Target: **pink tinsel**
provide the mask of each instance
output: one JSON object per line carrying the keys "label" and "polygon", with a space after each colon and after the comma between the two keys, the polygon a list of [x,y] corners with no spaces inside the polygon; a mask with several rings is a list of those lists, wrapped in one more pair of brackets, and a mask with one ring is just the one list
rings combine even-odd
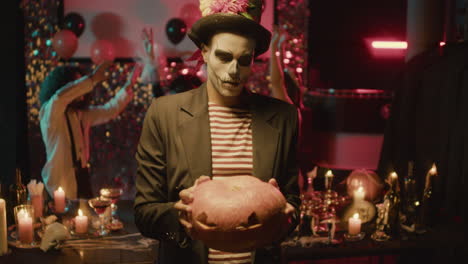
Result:
{"label": "pink tinsel", "polygon": [[246,12],[248,5],[248,0],[215,0],[211,3],[210,8],[211,11],[210,14],[219,13],[232,13],[237,14],[242,12]]}

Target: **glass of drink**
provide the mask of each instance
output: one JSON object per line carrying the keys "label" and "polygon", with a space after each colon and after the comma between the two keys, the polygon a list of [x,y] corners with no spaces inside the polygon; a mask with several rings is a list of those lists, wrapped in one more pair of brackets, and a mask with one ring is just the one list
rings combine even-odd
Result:
{"label": "glass of drink", "polygon": [[96,198],[89,199],[88,202],[89,206],[94,209],[94,210],[99,217],[100,221],[100,230],[98,230],[98,234],[102,236],[107,235],[109,232],[107,228],[105,226],[105,215],[104,215],[106,210],[111,204],[111,200],[103,197],[94,197]]}
{"label": "glass of drink", "polygon": [[112,223],[120,222],[117,218],[117,207],[116,203],[120,198],[123,193],[123,189],[118,187],[110,187],[108,188],[104,188],[100,189],[100,194],[102,198],[109,199],[111,200],[112,221]]}

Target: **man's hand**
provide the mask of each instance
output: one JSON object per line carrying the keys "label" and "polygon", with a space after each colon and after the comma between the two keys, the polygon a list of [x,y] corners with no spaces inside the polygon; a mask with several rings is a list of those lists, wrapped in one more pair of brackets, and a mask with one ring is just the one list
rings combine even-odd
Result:
{"label": "man's hand", "polygon": [[183,190],[179,192],[180,199],[173,207],[179,211],[179,221],[184,227],[188,235],[193,238],[193,226],[191,222],[192,216],[192,211],[191,204],[193,200],[193,192],[197,185],[201,184],[203,182],[211,180],[208,176],[200,176],[195,182],[193,186]]}
{"label": "man's hand", "polygon": [[91,74],[91,76],[90,76],[92,80],[94,85],[95,85],[107,79],[106,71],[112,63],[112,61],[104,61],[95,68]]}
{"label": "man's hand", "polygon": [[[279,238],[282,238],[287,235],[287,233],[293,221],[292,220],[295,209],[290,203],[286,203],[286,205],[284,208],[282,217],[284,217],[284,224],[280,231],[278,232]],[[279,186],[276,180],[277,179],[272,178],[270,179],[269,179],[268,183],[272,185],[279,190]]]}
{"label": "man's hand", "polygon": [[144,28],[142,31],[142,37],[145,53],[146,57],[151,61],[153,61],[155,59],[154,48],[154,43],[153,32],[152,28],[146,29],[148,28]]}

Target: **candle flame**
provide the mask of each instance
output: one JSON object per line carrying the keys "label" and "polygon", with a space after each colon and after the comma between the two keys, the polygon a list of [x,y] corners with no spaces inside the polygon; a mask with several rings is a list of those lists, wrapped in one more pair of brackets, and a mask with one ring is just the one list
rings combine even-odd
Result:
{"label": "candle flame", "polygon": [[359,219],[359,213],[354,213],[353,216],[354,219]]}
{"label": "candle flame", "polygon": [[437,169],[435,164],[434,162],[429,172],[431,175],[436,175],[437,173]]}
{"label": "candle flame", "polygon": [[57,190],[60,192],[63,192],[63,190],[61,186],[59,186]]}
{"label": "candle flame", "polygon": [[30,217],[28,211],[25,209],[20,209],[18,213],[18,218],[26,218]]}
{"label": "candle flame", "polygon": [[78,211],[78,215],[81,216],[83,216],[82,210],[80,208]]}
{"label": "candle flame", "polygon": [[333,177],[334,176],[331,170],[329,170],[327,171],[325,176],[328,177]]}
{"label": "candle flame", "polygon": [[398,176],[396,172],[392,172],[390,175],[392,179],[396,179]]}

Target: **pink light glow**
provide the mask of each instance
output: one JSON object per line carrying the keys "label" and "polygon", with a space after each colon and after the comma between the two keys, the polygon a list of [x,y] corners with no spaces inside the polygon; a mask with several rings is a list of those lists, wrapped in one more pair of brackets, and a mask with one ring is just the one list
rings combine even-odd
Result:
{"label": "pink light glow", "polygon": [[[407,49],[407,47],[408,45],[406,41],[372,41],[372,43],[371,44],[373,48],[380,49]],[[443,46],[447,43],[443,42],[440,42],[439,45],[441,46]]]}
{"label": "pink light glow", "polygon": [[300,67],[297,67],[296,70],[297,73],[302,73],[303,71],[304,70]]}
{"label": "pink light glow", "polygon": [[378,49],[406,49],[408,45],[407,46],[407,42],[403,41],[372,41],[372,47]]}
{"label": "pink light glow", "polygon": [[182,69],[181,73],[184,75],[187,75],[189,71],[187,68],[183,68],[185,69]]}

